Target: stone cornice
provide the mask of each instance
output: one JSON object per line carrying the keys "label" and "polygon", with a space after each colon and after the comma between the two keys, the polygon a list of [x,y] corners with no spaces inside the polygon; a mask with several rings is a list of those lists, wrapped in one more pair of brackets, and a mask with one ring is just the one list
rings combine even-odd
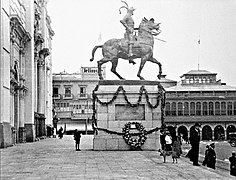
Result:
{"label": "stone cornice", "polygon": [[[26,43],[32,39],[32,38],[29,32],[27,32],[25,28],[22,24],[23,24],[19,16],[17,15],[11,15],[11,19],[10,24],[11,28],[10,33],[10,37],[13,42],[15,42],[17,37],[19,40],[20,45],[19,43],[19,45],[24,47]],[[16,34],[17,32],[17,36]]]}

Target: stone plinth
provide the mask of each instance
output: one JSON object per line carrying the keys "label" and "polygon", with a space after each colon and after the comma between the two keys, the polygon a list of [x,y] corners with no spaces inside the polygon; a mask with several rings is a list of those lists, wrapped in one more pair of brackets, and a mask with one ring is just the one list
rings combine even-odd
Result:
{"label": "stone plinth", "polygon": [[[158,81],[100,81],[97,90],[95,87],[94,93],[96,114],[95,114],[97,126],[99,128],[106,129],[114,132],[121,133],[126,123],[131,122],[137,122],[142,124],[146,131],[149,131],[157,127],[161,127],[162,123],[162,117],[161,119],[162,109],[162,94],[163,90]],[[98,130],[98,133],[94,137],[94,141],[93,146],[94,150],[130,150],[130,146],[125,142],[122,135],[114,134],[110,134],[102,130]],[[156,150],[160,147],[159,138],[159,130],[152,133],[147,135],[147,139],[142,147],[141,146],[142,150]],[[132,104],[137,104],[139,101],[139,105],[136,107],[129,106],[129,101]],[[159,103],[155,108],[155,106],[159,101]]]}

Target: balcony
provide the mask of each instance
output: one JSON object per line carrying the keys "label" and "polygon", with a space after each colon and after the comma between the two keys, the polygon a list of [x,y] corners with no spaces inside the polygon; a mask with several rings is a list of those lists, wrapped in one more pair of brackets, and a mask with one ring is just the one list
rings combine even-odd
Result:
{"label": "balcony", "polygon": [[78,94],[78,99],[87,99],[88,98],[88,94],[84,93],[80,93],[82,94]]}
{"label": "balcony", "polygon": [[73,99],[73,94],[63,94],[63,99],[69,100],[67,99]]}
{"label": "balcony", "polygon": [[59,94],[53,94],[53,100],[60,100],[61,99],[61,95]]}

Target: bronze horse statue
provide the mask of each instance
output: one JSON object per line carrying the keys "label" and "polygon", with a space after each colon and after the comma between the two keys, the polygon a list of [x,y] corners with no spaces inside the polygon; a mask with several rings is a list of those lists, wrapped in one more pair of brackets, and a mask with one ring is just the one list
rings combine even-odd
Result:
{"label": "bronze horse statue", "polygon": [[[162,73],[161,63],[154,58],[153,59],[153,54],[154,36],[158,35],[161,31],[160,32],[159,27],[160,23],[154,23],[153,18],[152,20],[148,20],[145,18],[143,18],[139,26],[138,31],[138,36],[135,36],[133,43],[133,54],[132,59],[141,58],[141,61],[139,69],[137,75],[140,79],[140,80],[144,80],[144,78],[140,75],[143,68],[147,60],[151,62],[159,65],[159,72],[158,76],[159,80]],[[121,58],[127,60],[131,59],[128,56],[128,43],[130,43],[127,39],[123,38],[124,39],[111,39],[105,42],[104,45],[99,45],[94,47],[92,51],[92,57],[89,61],[93,61],[95,52],[98,48],[102,48],[102,50],[103,58],[97,62],[98,64],[98,70],[99,80],[103,80],[101,69],[102,64],[107,63],[105,62],[111,61],[112,64],[111,71],[121,79],[125,79],[119,75],[116,71],[116,68],[118,63],[118,59]]]}

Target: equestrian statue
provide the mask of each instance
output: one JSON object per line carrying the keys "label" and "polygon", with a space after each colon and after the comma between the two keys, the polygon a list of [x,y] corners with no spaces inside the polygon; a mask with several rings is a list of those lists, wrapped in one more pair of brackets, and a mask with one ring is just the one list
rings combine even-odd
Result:
{"label": "equestrian statue", "polygon": [[[162,72],[162,67],[161,63],[154,58],[153,55],[154,36],[158,36],[161,32],[159,28],[160,28],[160,23],[155,23],[153,17],[149,20],[144,17],[141,22],[138,28],[134,28],[134,22],[132,18],[133,12],[135,9],[132,7],[129,8],[128,4],[124,1],[120,1],[126,5],[120,7],[119,12],[123,8],[127,9],[127,13],[121,21],[120,21],[126,29],[125,33],[124,38],[120,39],[111,39],[107,41],[102,45],[95,46],[92,51],[92,57],[89,61],[94,61],[94,54],[98,48],[102,48],[103,58],[97,62],[98,64],[98,70],[99,80],[103,80],[101,69],[102,65],[110,61],[112,64],[111,71],[121,79],[125,79],[116,72],[116,68],[118,63],[118,59],[121,58],[125,60],[129,60],[129,63],[135,64],[134,59],[141,58],[141,63],[137,75],[141,81],[145,79],[141,76],[141,72],[146,62],[149,61],[153,63],[158,64],[159,68],[159,74],[156,76],[160,79]],[[138,35],[134,34],[134,31],[138,31]]]}

